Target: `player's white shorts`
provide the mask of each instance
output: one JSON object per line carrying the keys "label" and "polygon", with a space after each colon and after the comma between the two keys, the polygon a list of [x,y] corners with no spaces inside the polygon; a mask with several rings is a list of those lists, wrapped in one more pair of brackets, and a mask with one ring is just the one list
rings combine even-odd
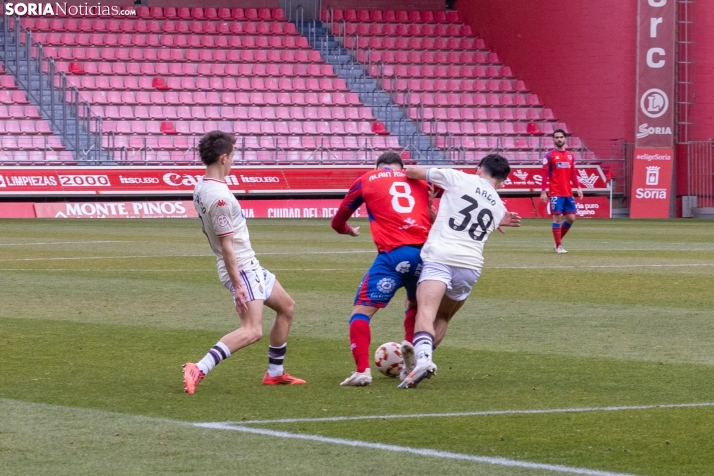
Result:
{"label": "player's white shorts", "polygon": [[466,300],[480,275],[480,270],[459,267],[446,265],[434,262],[424,262],[420,277],[418,283],[428,280],[439,281],[445,283],[447,287],[445,295],[455,301],[461,301]]}
{"label": "player's white shorts", "polygon": [[[270,296],[276,281],[275,275],[261,266],[256,259],[252,260],[253,266],[240,270],[239,274],[243,284],[246,288],[249,296],[248,301],[259,300],[267,300]],[[234,289],[231,282],[227,281],[222,284],[233,294]]]}

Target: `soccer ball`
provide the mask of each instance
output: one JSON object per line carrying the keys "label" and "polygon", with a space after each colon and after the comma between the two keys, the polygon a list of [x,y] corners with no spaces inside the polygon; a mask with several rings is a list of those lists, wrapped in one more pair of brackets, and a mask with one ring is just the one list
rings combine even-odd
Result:
{"label": "soccer ball", "polygon": [[401,345],[395,342],[387,342],[378,348],[375,353],[375,365],[380,372],[386,376],[391,377],[398,377],[403,367],[403,360],[401,354]]}

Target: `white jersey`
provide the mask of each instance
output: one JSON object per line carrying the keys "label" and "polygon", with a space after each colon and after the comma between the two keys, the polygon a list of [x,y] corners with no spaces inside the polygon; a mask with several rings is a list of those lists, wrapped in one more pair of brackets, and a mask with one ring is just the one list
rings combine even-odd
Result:
{"label": "white jersey", "polygon": [[202,224],[203,230],[218,261],[217,265],[219,276],[222,282],[230,281],[223,259],[220,237],[233,235],[234,250],[239,269],[249,267],[254,261],[255,254],[251,246],[247,226],[240,205],[224,181],[210,178],[201,177],[195,187],[193,197],[194,205]]}
{"label": "white jersey", "polygon": [[437,216],[421,253],[422,261],[427,262],[434,262],[446,265],[479,270],[483,267],[483,246],[491,231],[495,229],[505,216],[506,208],[490,181],[474,175],[451,169],[430,168],[427,173],[427,180],[444,190]]}

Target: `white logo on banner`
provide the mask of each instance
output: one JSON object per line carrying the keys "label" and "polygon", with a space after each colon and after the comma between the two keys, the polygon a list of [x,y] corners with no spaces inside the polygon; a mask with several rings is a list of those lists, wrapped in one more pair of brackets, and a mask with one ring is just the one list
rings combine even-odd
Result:
{"label": "white logo on banner", "polygon": [[646,185],[650,186],[654,186],[658,185],[659,180],[660,166],[648,166],[647,168],[646,181]]}
{"label": "white logo on banner", "polygon": [[668,109],[669,103],[668,97],[661,89],[654,88],[645,92],[642,96],[640,103],[641,109],[645,115],[651,118],[658,118],[665,114]]}
{"label": "white logo on banner", "polygon": [[3,176],[1,174],[0,177],[0,188],[2,188],[6,187],[6,184]]}
{"label": "white logo on banner", "polygon": [[673,130],[669,127],[651,127],[646,123],[639,125],[639,131],[637,135],[638,139],[644,138],[650,135],[671,135]]}
{"label": "white logo on banner", "polygon": [[529,174],[529,173],[520,169],[519,169],[514,172],[514,175],[520,179],[521,181],[525,181],[528,178]]}
{"label": "white logo on banner", "polygon": [[599,176],[596,174],[588,174],[584,169],[579,169],[578,172],[579,176],[579,180],[586,188],[590,189],[594,188]]}

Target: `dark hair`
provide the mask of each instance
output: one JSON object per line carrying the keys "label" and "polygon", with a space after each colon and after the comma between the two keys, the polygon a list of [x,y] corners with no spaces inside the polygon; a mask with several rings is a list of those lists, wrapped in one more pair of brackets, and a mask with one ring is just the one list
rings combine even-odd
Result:
{"label": "dark hair", "polygon": [[510,166],[505,158],[497,154],[489,154],[483,158],[479,164],[479,167],[483,168],[486,174],[495,179],[503,181],[507,179],[511,170]]}
{"label": "dark hair", "polygon": [[398,164],[402,168],[404,168],[404,164],[402,159],[398,153],[394,152],[385,152],[378,157],[375,168],[379,168],[381,164],[391,165]]}
{"label": "dark hair", "polygon": [[233,150],[236,139],[235,137],[229,134],[216,130],[205,134],[200,140],[198,145],[198,149],[201,160],[206,166],[216,163],[221,155],[226,154],[230,154]]}
{"label": "dark hair", "polygon": [[560,133],[565,137],[567,137],[567,133],[562,129],[557,129],[553,132],[553,136],[554,138],[555,134]]}

